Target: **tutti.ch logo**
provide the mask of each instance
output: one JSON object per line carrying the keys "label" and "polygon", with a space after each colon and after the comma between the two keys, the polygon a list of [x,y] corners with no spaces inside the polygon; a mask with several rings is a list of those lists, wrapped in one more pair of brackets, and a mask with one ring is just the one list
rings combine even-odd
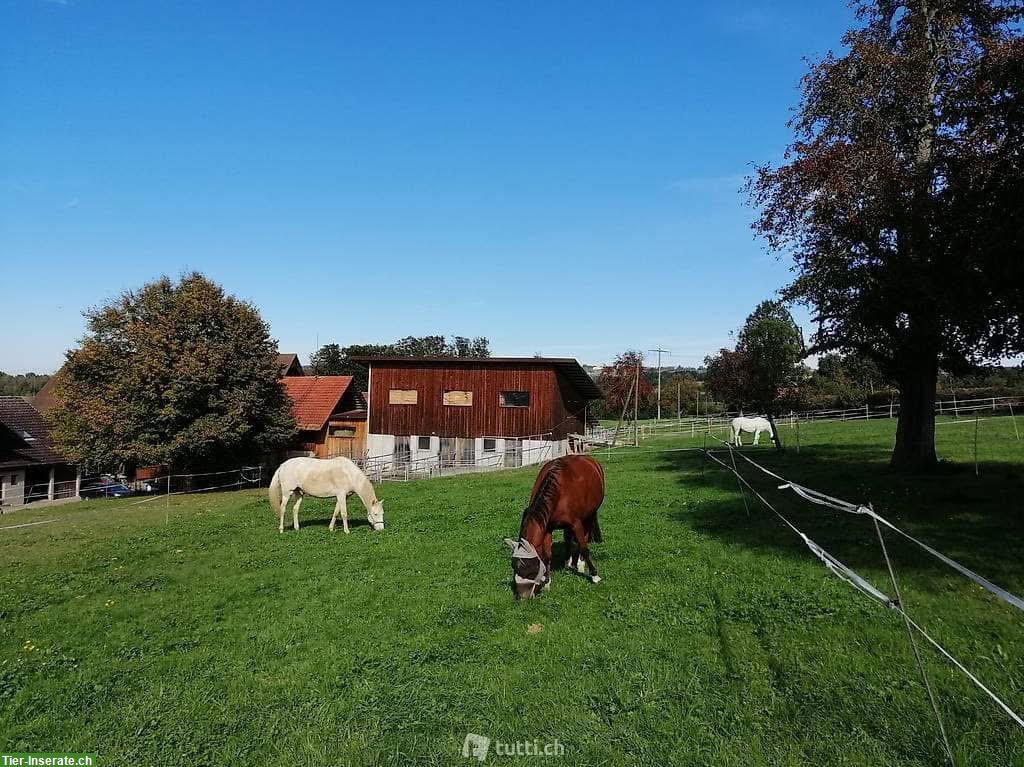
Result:
{"label": "tutti.ch logo", "polygon": [[466,758],[475,758],[482,763],[487,757],[491,742],[489,737],[472,733],[467,733],[463,745],[462,752],[462,756]]}
{"label": "tutti.ch logo", "polygon": [[493,752],[495,756],[535,756],[539,757],[564,756],[566,747],[558,739],[543,743],[537,740],[525,741],[511,741],[507,742],[499,740],[492,741],[490,737],[473,733],[467,733],[463,743],[462,756],[466,758],[475,758],[481,763],[487,759],[493,744]]}

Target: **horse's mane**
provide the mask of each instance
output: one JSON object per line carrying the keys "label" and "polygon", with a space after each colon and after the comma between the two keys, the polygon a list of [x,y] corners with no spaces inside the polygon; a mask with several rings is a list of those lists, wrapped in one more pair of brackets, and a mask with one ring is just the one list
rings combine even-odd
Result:
{"label": "horse's mane", "polygon": [[534,519],[541,523],[542,527],[546,528],[553,506],[556,494],[560,486],[560,477],[562,469],[562,463],[557,463],[547,473],[523,513],[520,528],[520,537],[528,520]]}

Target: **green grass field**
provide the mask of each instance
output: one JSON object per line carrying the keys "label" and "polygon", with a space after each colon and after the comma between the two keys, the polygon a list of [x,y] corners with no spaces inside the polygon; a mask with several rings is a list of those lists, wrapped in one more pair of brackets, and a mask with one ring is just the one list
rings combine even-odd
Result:
{"label": "green grass field", "polygon": [[[357,499],[349,503],[357,522],[350,535],[327,532],[331,501],[306,501],[302,530],[279,535],[263,491],[186,496],[136,505],[129,501],[98,501],[4,516],[0,526],[56,518],[56,523],[0,531],[0,751],[86,751],[99,753],[100,765],[279,764],[283,765],[458,764],[467,731],[504,741],[560,741],[566,753],[547,762],[570,765],[931,765],[942,763],[934,721],[898,615],[880,608],[828,573],[777,519],[752,501],[747,515],[735,478],[692,453],[658,451],[693,444],[689,439],[659,438],[605,455],[608,497],[600,515],[605,542],[594,548],[601,584],[559,570],[550,591],[532,602],[515,603],[509,590],[510,562],[501,537],[514,535],[535,469],[381,486],[389,527],[373,534]],[[973,471],[973,424],[941,424],[938,450],[953,463],[932,477],[895,477],[885,467],[894,421],[803,426],[800,449],[744,448],[787,477],[851,500],[869,501],[892,521],[1019,595],[1024,592],[1022,504],[1024,449],[1008,419],[981,422],[978,478]],[[890,540],[909,612],[1018,711],[1024,709],[1024,616],[917,550]],[[952,667],[924,653],[960,765],[1024,765],[1024,734]],[[749,479],[811,536],[887,592],[891,592],[871,522],[804,504],[748,471]],[[492,754],[487,763],[534,761]]]}

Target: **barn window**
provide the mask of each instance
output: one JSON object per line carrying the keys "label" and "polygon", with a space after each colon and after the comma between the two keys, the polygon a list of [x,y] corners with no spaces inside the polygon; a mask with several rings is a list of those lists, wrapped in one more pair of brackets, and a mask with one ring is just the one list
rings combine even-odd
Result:
{"label": "barn window", "polygon": [[340,427],[332,427],[330,430],[330,437],[347,438],[352,438],[356,436],[356,431],[355,427],[342,426]]}
{"label": "barn window", "polygon": [[472,406],[473,402],[473,392],[460,390],[445,390],[443,394],[443,404],[447,406]]}
{"label": "barn window", "polygon": [[418,390],[390,389],[389,394],[389,405],[416,405],[418,402]]}
{"label": "barn window", "polygon": [[497,448],[496,439],[492,438],[483,438],[483,451],[486,453],[493,453],[497,452]]}
{"label": "barn window", "polygon": [[430,450],[430,436],[419,436],[418,439],[418,450]]}
{"label": "barn window", "polygon": [[529,391],[501,391],[499,397],[499,403],[501,407],[528,407],[530,403]]}

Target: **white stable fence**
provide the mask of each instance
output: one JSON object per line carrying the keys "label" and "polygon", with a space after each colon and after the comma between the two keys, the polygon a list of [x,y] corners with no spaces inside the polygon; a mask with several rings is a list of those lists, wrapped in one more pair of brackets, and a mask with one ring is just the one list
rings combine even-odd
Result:
{"label": "white stable fence", "polygon": [[466,457],[454,455],[431,454],[415,458],[403,453],[392,453],[353,459],[372,482],[402,482],[418,479],[425,479],[518,468],[529,465],[542,463],[574,451],[576,448],[570,440],[538,440],[539,434],[524,438],[492,437],[482,438],[501,445],[502,449]]}
{"label": "white stable fence", "polygon": [[[833,422],[897,418],[900,412],[900,404],[894,401],[888,404],[872,406],[868,404],[852,408],[793,411],[776,416],[776,424],[781,427],[795,427],[797,422]],[[743,413],[732,411],[670,419],[641,424],[640,437],[656,434],[689,434],[693,436],[704,434],[725,434],[729,431],[731,420]],[[934,413],[939,417],[956,419],[994,414],[1015,415],[1024,410],[1024,397],[989,397],[963,400],[955,399],[937,400]],[[623,426],[619,434],[619,444],[633,441],[633,425]],[[601,434],[610,438],[613,428],[601,427]]]}

